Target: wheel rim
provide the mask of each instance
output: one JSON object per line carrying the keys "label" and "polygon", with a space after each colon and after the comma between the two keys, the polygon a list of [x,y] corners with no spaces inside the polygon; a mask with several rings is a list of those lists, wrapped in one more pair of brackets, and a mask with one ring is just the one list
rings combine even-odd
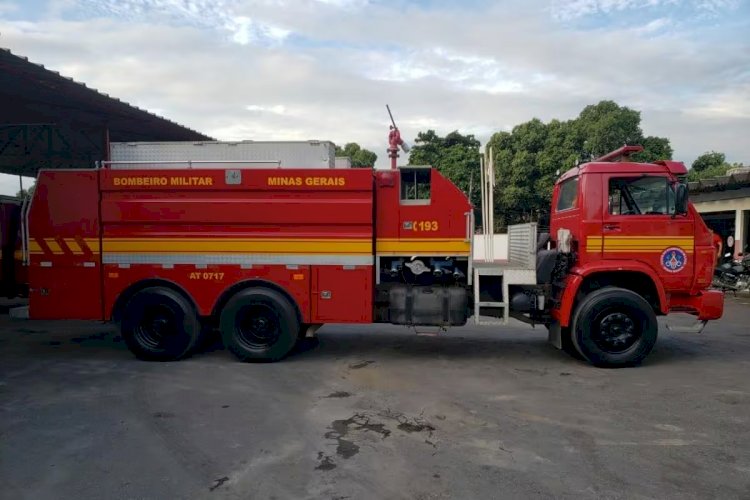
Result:
{"label": "wheel rim", "polygon": [[606,313],[600,317],[598,324],[597,333],[593,338],[594,341],[599,348],[609,353],[621,353],[633,347],[640,338],[642,333],[639,323],[636,319],[621,311]]}
{"label": "wheel rim", "polygon": [[243,308],[237,316],[235,331],[237,335],[237,339],[247,348],[254,349],[265,348],[275,343],[278,339],[280,335],[280,325],[278,317],[273,308],[264,304],[255,304]]}
{"label": "wheel rim", "polygon": [[152,350],[156,350],[163,349],[167,341],[177,335],[179,328],[177,317],[171,309],[163,305],[148,307],[140,322],[135,330],[135,337],[140,344]]}

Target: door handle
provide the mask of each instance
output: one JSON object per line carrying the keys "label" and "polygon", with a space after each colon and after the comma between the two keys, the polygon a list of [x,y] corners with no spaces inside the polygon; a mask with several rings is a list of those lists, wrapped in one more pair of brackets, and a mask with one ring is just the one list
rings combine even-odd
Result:
{"label": "door handle", "polygon": [[611,224],[604,224],[603,228],[609,231],[620,230],[620,226],[619,224],[615,224],[609,223]]}

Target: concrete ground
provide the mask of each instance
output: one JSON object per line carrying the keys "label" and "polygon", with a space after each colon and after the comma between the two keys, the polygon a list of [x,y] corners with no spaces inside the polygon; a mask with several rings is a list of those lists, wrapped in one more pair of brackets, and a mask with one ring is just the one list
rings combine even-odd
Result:
{"label": "concrete ground", "polygon": [[276,364],[241,364],[219,347],[172,364],[135,361],[111,327],[93,323],[23,322],[0,316],[0,498],[235,498],[414,499],[471,498],[749,498],[750,494],[750,309],[749,299],[729,299],[724,320],[711,324],[702,335],[672,334],[663,329],[656,349],[640,368],[614,370],[597,369],[568,357],[547,344],[545,331],[519,326],[495,332],[487,327],[465,327],[434,337],[418,336],[406,328],[387,326],[327,326],[320,330],[320,342]]}

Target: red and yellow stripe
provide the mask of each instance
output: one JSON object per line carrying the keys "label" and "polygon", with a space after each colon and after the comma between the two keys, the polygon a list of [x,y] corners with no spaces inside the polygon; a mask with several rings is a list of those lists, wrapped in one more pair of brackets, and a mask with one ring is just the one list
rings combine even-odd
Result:
{"label": "red and yellow stripe", "polygon": [[[223,253],[244,254],[285,254],[368,255],[372,254],[372,241],[368,238],[349,239],[295,238],[213,238],[189,237],[151,238],[147,237],[131,238],[106,237],[102,239],[100,250],[100,240],[93,238],[70,238],[51,237],[32,239],[29,244],[29,250],[32,255],[80,255],[96,253],[141,254],[166,254],[170,253],[189,254]],[[380,255],[426,255],[469,256],[471,244],[463,239],[437,238],[381,238],[376,241],[376,253]]]}
{"label": "red and yellow stripe", "polygon": [[84,256],[99,253],[99,240],[96,238],[73,238],[51,237],[35,238],[29,240],[29,253],[32,255],[65,255]]}
{"label": "red and yellow stripe", "polygon": [[589,236],[586,240],[587,252],[599,252],[603,250],[606,253],[660,253],[671,247],[680,247],[684,252],[692,253],[694,246],[694,236],[676,236],[672,237],[654,236]]}

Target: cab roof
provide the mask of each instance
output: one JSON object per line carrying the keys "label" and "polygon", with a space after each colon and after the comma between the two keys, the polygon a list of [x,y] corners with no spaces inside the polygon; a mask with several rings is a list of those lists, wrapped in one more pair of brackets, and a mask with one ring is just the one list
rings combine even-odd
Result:
{"label": "cab roof", "polygon": [[626,161],[608,162],[597,161],[586,163],[576,167],[571,168],[560,177],[557,182],[558,183],[575,176],[590,173],[612,173],[612,172],[624,174],[663,174],[667,172],[674,176],[680,176],[687,175],[687,169],[682,162],[667,160],[660,160],[653,163],[643,163]]}

